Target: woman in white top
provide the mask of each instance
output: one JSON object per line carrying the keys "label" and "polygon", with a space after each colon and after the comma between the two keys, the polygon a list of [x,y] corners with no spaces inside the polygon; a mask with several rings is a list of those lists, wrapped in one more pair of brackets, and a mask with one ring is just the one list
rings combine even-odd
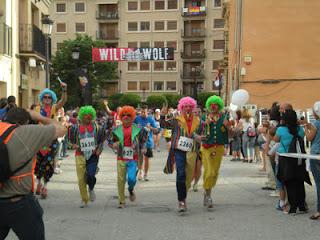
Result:
{"label": "woman in white top", "polygon": [[242,146],[244,157],[244,158],[243,162],[247,162],[252,163],[254,155],[254,149],[256,133],[255,129],[254,120],[250,114],[247,109],[243,109],[242,117],[239,122],[239,129],[241,129],[243,133],[242,136]]}

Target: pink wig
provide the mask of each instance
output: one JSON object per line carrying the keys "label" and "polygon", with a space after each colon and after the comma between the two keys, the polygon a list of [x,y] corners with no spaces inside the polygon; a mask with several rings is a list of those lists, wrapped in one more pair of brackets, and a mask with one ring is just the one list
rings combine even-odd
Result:
{"label": "pink wig", "polygon": [[180,99],[178,105],[178,110],[181,111],[182,111],[182,110],[185,105],[191,105],[193,110],[195,107],[196,109],[197,104],[196,100],[190,97],[184,97]]}

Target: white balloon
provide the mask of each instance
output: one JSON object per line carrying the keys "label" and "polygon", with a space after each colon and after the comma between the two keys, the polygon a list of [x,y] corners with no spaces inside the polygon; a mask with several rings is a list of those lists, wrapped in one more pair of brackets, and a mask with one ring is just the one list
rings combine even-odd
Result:
{"label": "white balloon", "polygon": [[249,94],[246,90],[242,89],[238,89],[240,90],[235,91],[232,96],[231,103],[238,106],[239,107],[240,107],[246,104],[249,100]]}
{"label": "white balloon", "polygon": [[230,108],[232,111],[236,111],[238,108],[238,106],[231,103],[230,104]]}

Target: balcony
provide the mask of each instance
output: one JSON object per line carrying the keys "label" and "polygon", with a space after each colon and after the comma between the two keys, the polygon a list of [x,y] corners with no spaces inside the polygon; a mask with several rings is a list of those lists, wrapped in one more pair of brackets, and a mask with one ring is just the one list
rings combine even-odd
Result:
{"label": "balcony", "polygon": [[111,32],[103,31],[97,31],[96,36],[97,40],[102,40],[113,41],[117,41],[119,39],[119,35],[118,31],[109,31]]}
{"label": "balcony", "polygon": [[205,53],[205,49],[196,51],[195,50],[189,51],[182,51],[181,54],[181,58],[184,59],[200,59],[205,58],[206,54]]}
{"label": "balcony", "polygon": [[96,19],[99,20],[119,20],[119,13],[116,11],[97,11],[96,14]]}
{"label": "balcony", "polygon": [[181,34],[183,38],[204,38],[205,36],[205,29],[199,28],[193,28],[191,29],[182,30],[181,33]]}
{"label": "balcony", "polygon": [[201,6],[201,7],[196,6],[194,7],[188,7],[182,8],[181,16],[182,15],[184,17],[202,17],[200,16],[205,17],[206,15],[206,8],[205,6]]}
{"label": "balcony", "polygon": [[[42,31],[37,27],[33,25],[29,24],[20,24],[19,29],[19,45],[20,53],[34,53],[38,55],[43,58],[45,58],[46,54],[45,44],[46,38]],[[51,56],[51,39],[49,39],[49,60]]]}
{"label": "balcony", "polygon": [[201,72],[185,71],[180,71],[182,72],[181,75],[181,79],[186,80],[191,80],[198,79],[196,80],[200,79],[198,80],[202,79],[205,79],[205,75],[204,72],[200,71]]}
{"label": "balcony", "polygon": [[0,23],[0,54],[3,54],[7,55],[12,56],[12,28],[7,25],[4,23]]}

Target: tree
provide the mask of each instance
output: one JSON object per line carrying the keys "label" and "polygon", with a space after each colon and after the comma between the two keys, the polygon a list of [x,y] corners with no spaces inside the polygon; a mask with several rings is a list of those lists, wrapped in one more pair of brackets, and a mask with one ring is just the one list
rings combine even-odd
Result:
{"label": "tree", "polygon": [[160,108],[160,109],[167,103],[167,99],[162,95],[151,95],[147,97],[147,101],[146,102],[148,106],[148,107],[153,108]]}
{"label": "tree", "polygon": [[127,105],[132,106],[136,108],[141,102],[141,98],[140,96],[136,94],[129,93],[127,94],[123,94],[123,97],[122,95],[120,99],[119,103],[120,101],[120,106],[122,106]]}
{"label": "tree", "polygon": [[197,102],[200,107],[201,105],[201,108],[205,108],[205,104],[208,98],[211,96],[215,95],[214,93],[210,92],[201,92],[203,93],[199,93],[197,96]]}
{"label": "tree", "polygon": [[[86,35],[77,35],[75,39],[64,41],[61,48],[57,51],[55,56],[52,58],[51,81],[51,87],[56,93],[60,94],[61,89],[57,80],[58,75],[64,83],[65,81],[68,85],[68,100],[66,104],[67,108],[80,106],[80,101],[81,87],[78,80],[80,69],[87,69],[87,74],[91,87],[93,96],[97,95],[99,87],[102,81],[106,81],[114,78],[117,73],[117,64],[109,62],[105,63],[98,63],[92,64],[92,55],[91,51],[92,47],[105,47],[104,43],[101,41],[95,41],[90,37]],[[79,48],[80,54],[79,60],[72,59],[72,52],[76,47]]]}
{"label": "tree", "polygon": [[120,106],[120,100],[123,95],[122,93],[119,93],[112,95],[108,98],[109,104],[110,109],[115,110],[116,110],[117,107]]}
{"label": "tree", "polygon": [[180,99],[184,96],[183,95],[171,94],[166,94],[162,95],[166,98],[168,105],[168,107],[171,107],[176,108]]}

